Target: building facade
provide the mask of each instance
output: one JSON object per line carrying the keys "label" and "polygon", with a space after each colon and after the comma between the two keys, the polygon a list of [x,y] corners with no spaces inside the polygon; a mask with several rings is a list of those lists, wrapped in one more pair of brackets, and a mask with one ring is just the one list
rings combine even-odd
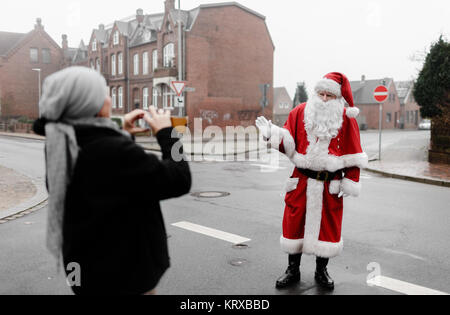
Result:
{"label": "building facade", "polygon": [[[145,14],[141,9],[137,10],[136,15],[113,23],[106,27],[102,25],[93,31],[88,47],[88,65],[102,73],[107,80],[113,103],[113,115],[120,116],[136,108],[146,109],[151,105],[161,108],[171,108],[174,116],[188,116],[191,126],[195,118],[203,118],[204,127],[215,125],[224,127],[228,125],[252,125],[257,116],[263,114],[259,103],[262,97],[258,84],[269,84],[273,87],[273,62],[274,46],[265,22],[265,17],[235,2],[203,5],[191,10],[175,10],[175,0],[165,0],[163,13]],[[186,81],[190,92],[184,94],[185,108],[177,108],[176,96],[170,82],[180,80]],[[264,111],[265,116],[272,117],[273,101],[273,89],[268,90],[269,105]],[[178,33],[179,19],[181,24],[181,37]],[[181,65],[178,52],[181,51]]]}
{"label": "building facade", "polygon": [[273,116],[273,120],[272,122],[276,125],[280,127],[284,126],[285,122],[286,122],[290,112],[293,108],[293,101],[285,87],[278,87],[274,89],[274,97]]}
{"label": "building facade", "polygon": [[392,78],[387,78],[372,80],[367,80],[363,75],[360,81],[350,81],[354,99],[354,105],[360,109],[360,113],[357,119],[359,125],[362,130],[369,129],[379,129],[379,120],[380,114],[379,105],[373,97],[376,86],[383,85],[387,87],[389,95],[387,100],[382,105],[382,129],[403,129],[405,126],[404,110],[400,103],[396,86]]}
{"label": "building facade", "polygon": [[398,94],[399,99],[404,120],[404,129],[417,129],[422,119],[420,112],[420,108],[414,98],[413,94],[414,82],[412,81],[399,81],[395,83]]}
{"label": "building facade", "polygon": [[37,118],[39,114],[39,109],[38,109],[40,85],[47,76],[61,69],[64,58],[62,50],[59,46],[45,31],[41,19],[37,19],[34,29],[28,33],[18,33],[0,32],[0,116],[2,119],[15,118],[23,116],[29,118]]}

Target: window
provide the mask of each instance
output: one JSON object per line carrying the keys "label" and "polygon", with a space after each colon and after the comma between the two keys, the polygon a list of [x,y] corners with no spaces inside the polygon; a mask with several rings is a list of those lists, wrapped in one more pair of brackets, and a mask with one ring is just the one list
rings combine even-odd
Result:
{"label": "window", "polygon": [[97,42],[95,38],[92,43],[92,51],[97,51]]}
{"label": "window", "polygon": [[148,52],[144,52],[143,55],[143,62],[142,60],[143,66],[143,74],[146,75],[149,73],[149,67],[148,69],[149,63]]}
{"label": "window", "polygon": [[114,76],[116,75],[116,55],[112,54],[114,55],[111,55],[111,75]]}
{"label": "window", "polygon": [[30,61],[33,63],[38,63],[38,49],[36,48],[30,48]]}
{"label": "window", "polygon": [[122,53],[118,53],[118,75],[123,74],[123,55]]}
{"label": "window", "polygon": [[113,45],[118,45],[119,43],[119,33],[117,30],[114,32],[113,39]]}
{"label": "window", "polygon": [[96,69],[99,73],[101,71],[100,60],[99,58],[96,58]]}
{"label": "window", "polygon": [[387,113],[386,116],[386,122],[389,123],[390,123],[392,119],[391,114],[392,113]]}
{"label": "window", "polygon": [[139,55],[137,54],[135,54],[133,59],[134,61],[134,75],[139,75]]}
{"label": "window", "polygon": [[118,107],[119,109],[123,108],[123,87],[119,87],[118,92]]}
{"label": "window", "polygon": [[157,88],[153,88],[152,95],[152,105],[157,108],[158,106],[158,90]]}
{"label": "window", "polygon": [[163,108],[172,108],[174,103],[174,97],[175,95],[170,87],[166,85],[164,85],[163,88]]}
{"label": "window", "polygon": [[42,51],[42,62],[46,64],[50,64],[51,62],[51,56],[50,49],[46,48],[43,48]]}
{"label": "window", "polygon": [[112,96],[112,106],[113,108],[117,108],[117,101],[116,88],[114,87],[113,86],[112,90],[111,94],[112,92],[111,98]]}
{"label": "window", "polygon": [[164,67],[174,67],[174,61],[175,57],[174,52],[174,44],[172,43],[170,43],[166,45],[163,50],[164,63]]}
{"label": "window", "polygon": [[148,88],[146,87],[144,88],[143,89],[143,109],[147,110],[148,108],[148,98],[149,100]]}
{"label": "window", "polygon": [[152,68],[154,72],[157,68],[158,64],[158,53],[156,49],[154,51],[153,49],[152,56]]}

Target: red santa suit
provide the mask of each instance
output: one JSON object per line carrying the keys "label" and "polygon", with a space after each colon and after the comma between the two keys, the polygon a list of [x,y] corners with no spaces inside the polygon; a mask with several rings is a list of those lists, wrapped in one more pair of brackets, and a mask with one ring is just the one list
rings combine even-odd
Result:
{"label": "red santa suit", "polygon": [[[338,96],[338,100],[345,100],[350,108],[344,108],[344,102],[336,120],[336,136],[318,137],[312,127],[314,117],[311,113],[311,104],[307,103],[297,106],[290,114],[283,128],[272,126],[270,142],[272,147],[278,149],[288,157],[296,167],[286,186],[285,209],[283,224],[283,234],[280,241],[282,249],[289,254],[295,254],[302,253],[315,255],[319,257],[330,258],[339,255],[343,248],[342,228],[343,210],[343,198],[338,196],[340,192],[358,197],[361,187],[359,180],[361,168],[367,167],[368,157],[361,149],[359,127],[354,117],[358,114],[359,110],[353,107],[353,101],[350,85],[346,77],[338,73],[333,73],[326,76],[316,87],[316,91],[328,91]],[[318,172],[323,171],[337,173],[331,181],[322,181],[306,176],[300,169]]]}

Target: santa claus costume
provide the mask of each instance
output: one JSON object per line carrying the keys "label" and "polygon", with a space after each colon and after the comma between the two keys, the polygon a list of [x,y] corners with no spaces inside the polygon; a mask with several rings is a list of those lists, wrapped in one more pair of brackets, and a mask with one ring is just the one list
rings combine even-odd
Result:
{"label": "santa claus costume", "polygon": [[[342,228],[343,210],[343,195],[358,196],[361,189],[360,178],[360,169],[367,166],[368,158],[361,148],[359,128],[355,118],[360,112],[354,105],[352,93],[349,81],[343,74],[334,72],[326,75],[315,87],[316,92],[307,103],[299,105],[291,112],[283,128],[270,124],[270,144],[288,157],[296,167],[286,186],[285,209],[283,224],[283,234],[280,239],[281,247],[289,255],[289,265],[298,265],[302,253],[317,256],[316,281],[319,267],[325,269],[329,259],[340,254],[343,248]],[[330,93],[337,98],[325,102],[319,97],[318,92]],[[290,278],[277,283],[277,287],[299,281],[300,276],[295,273],[294,281]],[[333,279],[325,279],[325,285],[334,289]],[[326,273],[324,277],[330,277]]]}

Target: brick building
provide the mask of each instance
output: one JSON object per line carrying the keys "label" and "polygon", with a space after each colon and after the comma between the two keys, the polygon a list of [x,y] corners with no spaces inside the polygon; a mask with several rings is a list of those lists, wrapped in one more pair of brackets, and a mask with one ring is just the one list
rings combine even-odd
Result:
{"label": "brick building", "polygon": [[[182,10],[179,18],[178,12],[175,8],[174,0],[165,0],[163,13],[145,14],[141,9],[137,10],[136,15],[113,23],[109,26],[99,25],[98,29],[93,30],[88,47],[88,65],[102,73],[107,80],[113,101],[113,114],[119,116],[136,108],[146,109],[150,104],[162,108],[174,108],[174,115],[188,115],[191,124],[194,118],[200,117],[204,119],[204,128],[209,124],[221,126],[234,125],[252,125],[256,117],[262,114],[259,102],[262,97],[259,85],[266,83],[273,87],[273,62],[274,46],[265,21],[265,17],[235,2],[202,5],[192,10]],[[175,108],[175,94],[171,87],[171,81],[178,81],[178,20],[181,20],[182,78],[193,91],[185,94],[185,111]],[[268,90],[269,105],[263,113],[268,117],[272,117],[273,100],[273,89]]]}
{"label": "brick building", "polygon": [[28,33],[20,33],[0,32],[0,116],[2,119],[13,117],[25,116],[29,118],[36,118],[38,114],[39,88],[39,72],[32,69],[40,69],[41,83],[49,75],[59,70],[63,63],[63,52],[56,42],[45,32],[41,19],[37,19],[34,29]]}
{"label": "brick building", "polygon": [[385,85],[388,89],[389,95],[387,101],[383,103],[382,122],[382,128],[387,129],[404,128],[404,111],[400,102],[395,84],[393,78],[388,78],[372,80],[366,80],[365,76],[362,76],[361,81],[350,81],[354,99],[354,105],[360,109],[360,113],[357,119],[361,129],[379,129],[379,103],[376,102],[373,95],[375,88],[380,85]]}
{"label": "brick building", "polygon": [[293,108],[293,101],[285,87],[278,87],[274,89],[274,99],[273,114],[273,118],[272,122],[276,125],[282,127],[286,122],[290,112]]}
{"label": "brick building", "polygon": [[419,124],[422,120],[420,112],[420,108],[414,98],[413,93],[414,81],[399,81],[395,83],[398,94],[399,99],[404,120],[404,129],[417,129]]}

